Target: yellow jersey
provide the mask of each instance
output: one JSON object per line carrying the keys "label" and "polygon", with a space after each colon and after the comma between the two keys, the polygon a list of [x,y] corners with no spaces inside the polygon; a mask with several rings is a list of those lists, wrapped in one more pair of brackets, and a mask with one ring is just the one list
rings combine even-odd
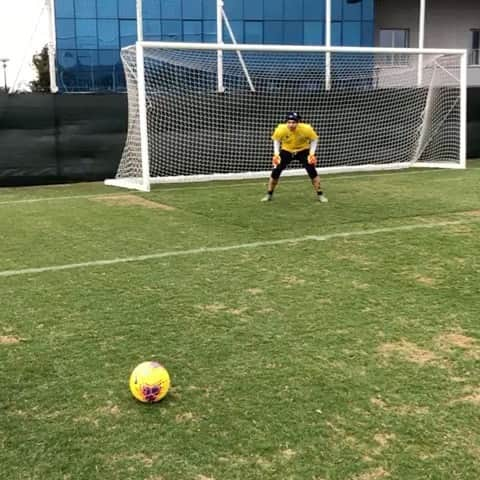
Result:
{"label": "yellow jersey", "polygon": [[279,124],[272,135],[272,140],[281,141],[281,149],[294,153],[303,150],[308,149],[311,141],[317,139],[318,135],[310,124],[299,122],[296,128],[293,132],[289,130],[286,123]]}

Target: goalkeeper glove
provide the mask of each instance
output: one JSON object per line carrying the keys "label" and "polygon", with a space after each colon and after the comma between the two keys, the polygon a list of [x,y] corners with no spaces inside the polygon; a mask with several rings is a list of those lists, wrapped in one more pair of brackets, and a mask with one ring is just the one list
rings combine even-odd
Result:
{"label": "goalkeeper glove", "polygon": [[315,155],[314,154],[310,154],[308,157],[308,163],[311,165],[316,165],[317,160]]}
{"label": "goalkeeper glove", "polygon": [[275,165],[275,167],[280,163],[281,159],[279,155],[278,154],[274,154],[272,158],[272,163],[274,167]]}

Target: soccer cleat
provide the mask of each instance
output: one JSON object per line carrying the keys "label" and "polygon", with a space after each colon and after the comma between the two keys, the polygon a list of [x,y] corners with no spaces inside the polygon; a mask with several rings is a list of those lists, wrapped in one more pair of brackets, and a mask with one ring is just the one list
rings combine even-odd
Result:
{"label": "soccer cleat", "polygon": [[322,203],[328,203],[328,199],[325,195],[321,194],[323,195],[318,195],[318,201]]}
{"label": "soccer cleat", "polygon": [[272,195],[268,194],[266,194],[263,198],[262,196],[261,202],[265,202],[272,201]]}

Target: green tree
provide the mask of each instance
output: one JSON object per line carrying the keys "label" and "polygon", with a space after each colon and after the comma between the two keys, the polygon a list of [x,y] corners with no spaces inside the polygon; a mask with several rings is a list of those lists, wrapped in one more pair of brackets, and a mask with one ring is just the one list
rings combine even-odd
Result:
{"label": "green tree", "polygon": [[33,65],[36,70],[36,79],[29,83],[33,92],[50,92],[50,81],[49,62],[48,47],[49,46],[45,45],[40,53],[33,55],[32,61]]}

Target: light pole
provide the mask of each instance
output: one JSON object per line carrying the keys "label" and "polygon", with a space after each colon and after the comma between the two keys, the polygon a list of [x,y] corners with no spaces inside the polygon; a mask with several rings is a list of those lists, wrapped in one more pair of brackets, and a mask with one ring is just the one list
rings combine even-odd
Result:
{"label": "light pole", "polygon": [[7,58],[0,58],[0,62],[4,63],[3,64],[4,74],[4,89],[6,93],[7,91],[7,72],[6,74],[7,68],[7,62],[10,60]]}

